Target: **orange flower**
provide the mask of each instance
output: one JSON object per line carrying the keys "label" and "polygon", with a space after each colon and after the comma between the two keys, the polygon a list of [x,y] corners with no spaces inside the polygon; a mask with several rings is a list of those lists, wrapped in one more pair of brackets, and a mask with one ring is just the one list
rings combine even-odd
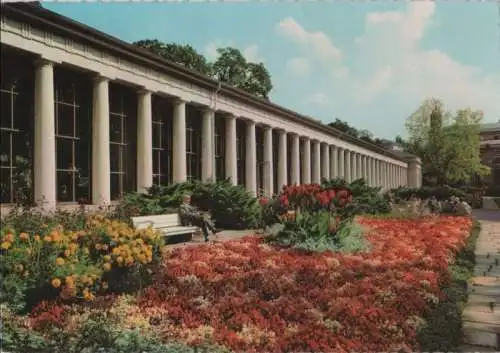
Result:
{"label": "orange flower", "polygon": [[57,278],[55,278],[51,281],[51,285],[55,288],[59,288],[61,284],[61,280]]}
{"label": "orange flower", "polygon": [[9,233],[4,236],[4,241],[7,242],[12,243],[14,241],[14,237],[12,233]]}
{"label": "orange flower", "polygon": [[111,264],[109,263],[104,263],[103,268],[105,271],[110,271],[111,269]]}
{"label": "orange flower", "polygon": [[52,238],[50,236],[46,236],[42,239],[46,242],[52,242]]}
{"label": "orange flower", "polygon": [[19,235],[20,240],[24,241],[28,240],[29,237],[27,233],[23,232]]}
{"label": "orange flower", "polygon": [[34,240],[38,242],[39,240],[40,242],[40,238],[41,239],[39,235],[35,235],[34,238]]}
{"label": "orange flower", "polygon": [[65,260],[63,258],[59,257],[58,257],[55,262],[57,263],[55,264],[61,266],[65,264]]}

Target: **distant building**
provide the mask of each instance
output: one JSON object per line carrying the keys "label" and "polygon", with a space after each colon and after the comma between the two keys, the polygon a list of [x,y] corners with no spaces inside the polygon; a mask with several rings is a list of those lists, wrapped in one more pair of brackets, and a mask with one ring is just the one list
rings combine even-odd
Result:
{"label": "distant building", "polygon": [[486,123],[481,125],[480,132],[481,145],[480,147],[481,159],[482,163],[490,167],[492,173],[484,178],[484,182],[490,185],[500,186],[500,120],[495,123]]}

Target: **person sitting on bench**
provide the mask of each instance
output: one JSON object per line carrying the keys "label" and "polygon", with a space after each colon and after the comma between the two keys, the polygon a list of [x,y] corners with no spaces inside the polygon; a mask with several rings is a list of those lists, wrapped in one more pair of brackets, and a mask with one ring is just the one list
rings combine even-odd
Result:
{"label": "person sitting on bench", "polygon": [[204,234],[205,242],[208,242],[209,238],[208,232],[211,231],[214,235],[218,235],[209,214],[201,211],[196,207],[191,204],[191,195],[185,195],[182,203],[180,206],[180,214],[182,222],[191,223],[191,224],[200,228]]}

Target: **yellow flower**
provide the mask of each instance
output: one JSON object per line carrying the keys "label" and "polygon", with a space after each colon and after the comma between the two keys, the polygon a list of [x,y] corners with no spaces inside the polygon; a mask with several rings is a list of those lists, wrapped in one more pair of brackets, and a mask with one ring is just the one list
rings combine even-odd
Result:
{"label": "yellow flower", "polygon": [[65,260],[63,258],[59,257],[56,260],[56,264],[60,266],[64,265],[65,264]]}
{"label": "yellow flower", "polygon": [[29,274],[29,272],[28,271],[24,271],[23,276],[23,277],[27,277]]}
{"label": "yellow flower", "polygon": [[106,272],[107,271],[111,270],[111,264],[109,263],[105,263],[103,264],[103,268]]}
{"label": "yellow flower", "polygon": [[83,295],[85,300],[91,301],[95,299],[95,296],[87,289],[89,288],[85,288],[83,291]]}
{"label": "yellow flower", "polygon": [[46,236],[42,239],[46,242],[51,242],[52,240],[53,239],[49,236]]}
{"label": "yellow flower", "polygon": [[104,261],[109,262],[111,260],[111,256],[107,255],[106,254],[103,258]]}
{"label": "yellow flower", "polygon": [[4,241],[7,242],[12,243],[14,241],[14,237],[12,233],[9,233],[4,236]]}
{"label": "yellow flower", "polygon": [[54,278],[51,282],[52,286],[55,288],[59,288],[61,284],[61,280],[57,278]]}
{"label": "yellow flower", "polygon": [[10,248],[11,247],[11,243],[7,241],[5,241],[1,243],[1,248],[6,250]]}
{"label": "yellow flower", "polygon": [[116,259],[116,261],[118,264],[122,264],[124,260],[122,256],[118,256]]}
{"label": "yellow flower", "polygon": [[28,240],[29,237],[27,233],[22,232],[19,236],[20,240],[24,240],[22,241]]}

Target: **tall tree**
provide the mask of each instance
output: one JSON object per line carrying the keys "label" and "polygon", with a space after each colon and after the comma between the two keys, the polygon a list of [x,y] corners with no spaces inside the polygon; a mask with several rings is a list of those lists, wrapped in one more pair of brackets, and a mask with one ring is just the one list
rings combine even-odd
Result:
{"label": "tall tree", "polygon": [[430,184],[441,184],[467,182],[475,175],[485,175],[489,173],[489,168],[481,164],[480,151],[479,124],[483,116],[482,111],[474,111],[469,108],[457,111],[455,116],[446,111],[442,101],[435,99],[428,99],[423,102],[417,111],[407,119],[406,126],[409,133],[409,140],[405,141],[399,137],[395,140],[404,147],[406,151],[415,154],[421,158],[424,178]]}
{"label": "tall tree", "polygon": [[183,45],[172,43],[165,43],[155,39],[148,39],[135,42],[132,44],[146,49],[166,59],[181,65],[205,75],[219,80],[232,86],[246,91],[258,97],[269,99],[269,94],[273,88],[270,74],[263,63],[255,63],[247,62],[243,55],[238,49],[230,47],[222,48],[217,49],[219,55],[214,63],[209,62],[206,58],[192,47],[188,45]]}
{"label": "tall tree", "polygon": [[173,43],[164,43],[155,39],[151,40],[146,38],[146,40],[142,40],[132,43],[137,46],[144,48],[161,57],[168,60],[184,66],[190,69],[211,77],[212,72],[211,65],[203,55],[196,51],[192,46]]}
{"label": "tall tree", "polygon": [[250,92],[259,97],[269,99],[269,94],[272,89],[271,77],[268,71],[262,63],[255,63],[247,62],[244,56],[238,49],[231,47],[217,49],[219,55],[213,66],[213,72],[216,78],[221,81],[233,86]]}

